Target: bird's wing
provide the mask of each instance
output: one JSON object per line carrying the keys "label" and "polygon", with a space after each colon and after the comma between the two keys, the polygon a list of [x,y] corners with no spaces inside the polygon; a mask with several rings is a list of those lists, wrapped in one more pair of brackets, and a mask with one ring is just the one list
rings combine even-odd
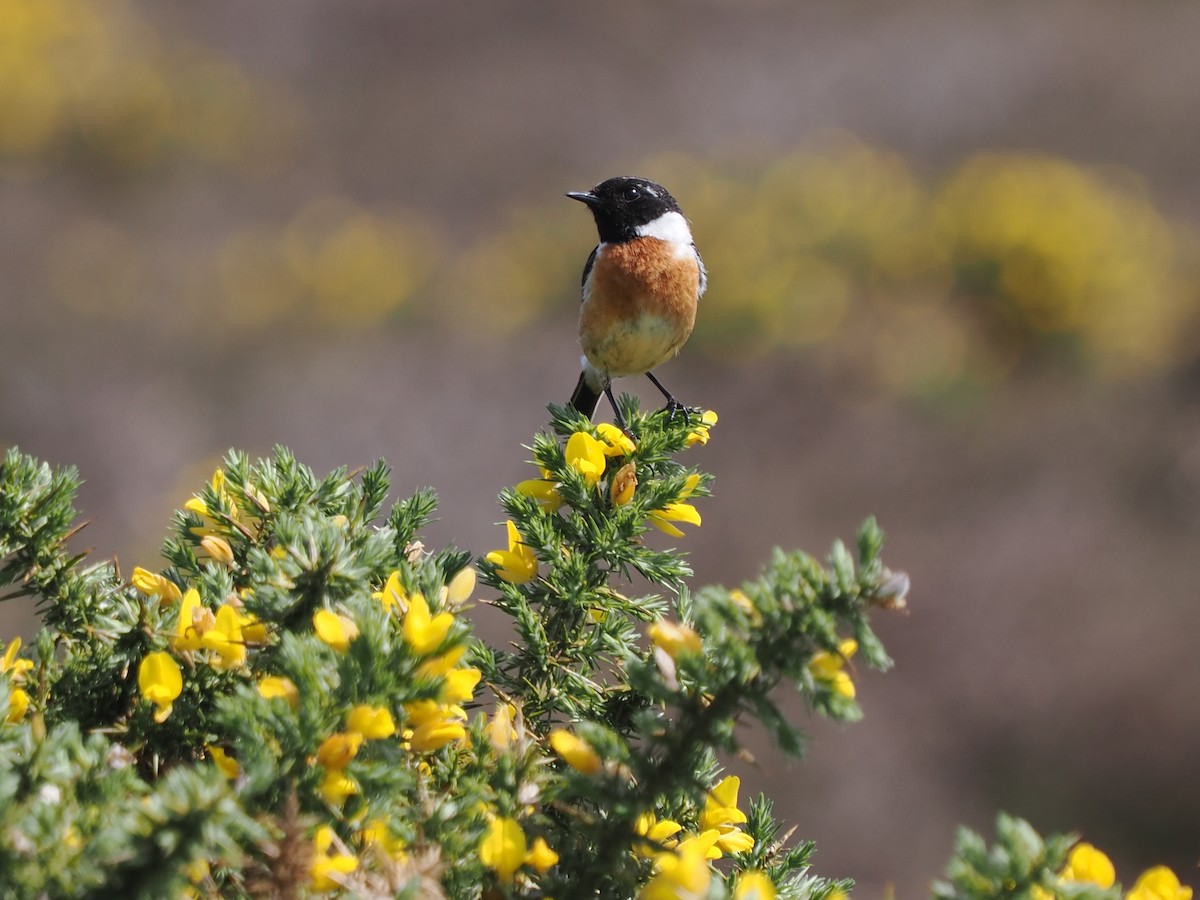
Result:
{"label": "bird's wing", "polygon": [[582,273],[581,282],[581,301],[583,298],[583,293],[587,283],[588,278],[592,270],[593,266],[601,245],[597,244],[591,252],[586,262]]}

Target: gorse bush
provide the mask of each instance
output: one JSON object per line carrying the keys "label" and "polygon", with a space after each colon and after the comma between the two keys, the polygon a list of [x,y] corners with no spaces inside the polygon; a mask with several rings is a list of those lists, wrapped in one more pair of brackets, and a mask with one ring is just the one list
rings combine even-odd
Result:
{"label": "gorse bush", "polygon": [[[869,624],[869,613],[904,606],[908,579],[882,564],[880,530],[868,520],[851,549],[837,541],[823,564],[805,553],[775,551],[759,576],[736,587],[689,588],[686,558],[645,539],[652,528],[680,539],[698,525],[711,477],[688,465],[716,422],[716,416],[645,414],[623,400],[634,438],[559,407],[531,447],[537,475],[500,495],[507,516],[501,546],[476,562],[462,550],[425,548],[419,534],[436,506],[430,491],[384,506],[390,483],[386,464],[318,477],[283,448],[257,462],[236,451],[176,516],[162,570],[137,567],[126,580],[110,563],[89,566],[67,552],[77,478],[10,450],[0,470],[0,585],[38,600],[44,624],[28,654],[15,639],[3,657],[0,694],[0,891],[4,896],[289,897],[338,893],[369,897],[843,897],[852,883],[810,871],[811,843],[787,841],[766,797],[742,798],[738,776],[720,762],[739,747],[738,726],[760,722],[789,753],[802,750],[804,736],[779,705],[787,691],[798,692],[814,712],[846,722],[859,716],[850,658],[882,670],[891,663]],[[965,831],[937,898],[1121,896],[1103,854],[1063,836],[1042,841],[1025,823],[1003,818],[995,849]],[[512,619],[512,642],[492,647],[472,634],[471,605],[488,603]],[[1190,897],[1169,872],[1151,870],[1126,897]]]}

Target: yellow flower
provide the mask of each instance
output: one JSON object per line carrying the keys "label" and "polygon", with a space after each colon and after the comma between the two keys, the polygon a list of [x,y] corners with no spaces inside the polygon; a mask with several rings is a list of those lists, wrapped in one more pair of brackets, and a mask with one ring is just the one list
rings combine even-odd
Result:
{"label": "yellow flower", "polygon": [[703,832],[714,828],[720,833],[715,843],[720,850],[727,853],[739,853],[748,851],[754,844],[753,838],[736,826],[747,822],[746,816],[737,807],[740,778],[736,776],[728,776],[715,786],[707,796],[704,810],[700,818],[699,827]]}
{"label": "yellow flower", "polygon": [[644,857],[650,857],[661,851],[665,847],[669,847],[675,844],[674,836],[682,830],[682,825],[672,820],[659,820],[653,812],[646,812],[639,816],[635,824],[635,833],[646,840],[642,841],[635,841],[635,852]]}
{"label": "yellow flower", "polygon": [[260,695],[266,699],[283,699],[294,709],[298,707],[299,701],[299,696],[297,687],[289,678],[277,676],[266,676],[258,682],[258,688]]}
{"label": "yellow flower", "polygon": [[420,592],[410,596],[408,610],[403,621],[403,635],[405,640],[418,656],[428,656],[442,644],[454,621],[453,615],[444,612],[432,617],[425,597]]}
{"label": "yellow flower", "polygon": [[631,501],[638,483],[635,463],[629,462],[622,466],[612,477],[610,488],[610,497],[614,508],[626,505]]}
{"label": "yellow flower", "polygon": [[[323,825],[317,832],[314,838],[314,852],[310,867],[310,886],[314,891],[326,892],[338,889],[347,885],[346,876],[358,868],[358,860],[352,855],[340,852],[330,854],[330,848],[335,842],[336,837],[332,828]],[[337,840],[339,850],[347,849]]]}
{"label": "yellow flower", "polygon": [[510,882],[516,872],[525,861],[527,852],[526,838],[519,823],[513,819],[505,817],[498,817],[493,819],[479,847],[479,857],[484,866],[495,871],[499,879],[505,883]]}
{"label": "yellow flower", "polygon": [[339,652],[345,652],[348,648],[351,641],[358,636],[358,629],[353,620],[348,617],[339,615],[327,609],[322,609],[313,614],[313,622],[315,631],[320,640]]}
{"label": "yellow flower", "polygon": [[487,554],[485,559],[497,567],[500,578],[514,585],[524,584],[536,577],[538,564],[536,556],[532,549],[523,543],[519,532],[512,520],[507,520],[506,525],[508,536],[508,549],[492,551]]}
{"label": "yellow flower", "polygon": [[808,668],[816,680],[837,694],[850,699],[855,699],[856,689],[848,673],[844,671],[845,663],[857,650],[857,642],[853,639],[845,639],[839,643],[838,654],[822,651],[818,652],[808,664]]}
{"label": "yellow flower", "polygon": [[1115,867],[1106,855],[1089,843],[1082,842],[1075,845],[1070,852],[1066,865],[1059,876],[1066,881],[1097,884],[1100,888],[1110,888],[1115,882]]}
{"label": "yellow flower", "polygon": [[5,720],[8,723],[13,724],[22,721],[27,712],[30,701],[29,694],[23,689],[15,686],[10,690],[8,711]]}
{"label": "yellow flower", "polygon": [[690,504],[682,502],[693,494],[699,483],[700,478],[699,474],[692,474],[685,480],[685,484],[676,501],[667,504],[663,509],[651,511],[649,515],[649,521],[660,530],[674,537],[683,537],[684,533],[672,523],[677,522],[682,522],[700,527],[701,523],[701,518],[695,507]]}
{"label": "yellow flower", "polygon": [[729,594],[729,599],[744,612],[749,616],[754,617],[759,615],[753,603],[747,594],[740,589],[732,589]]}
{"label": "yellow flower", "polygon": [[681,844],[674,852],[659,853],[655,858],[656,873],[639,894],[640,900],[697,900],[707,895],[712,873],[707,861],[707,849],[702,841]]}
{"label": "yellow flower", "polygon": [[562,729],[555,729],[549,736],[550,744],[557,754],[572,768],[585,775],[594,775],[602,769],[602,760],[593,748],[586,741],[570,732]]}
{"label": "yellow flower", "polygon": [[432,700],[418,700],[404,705],[410,728],[405,731],[405,738],[413,751],[420,753],[435,751],[454,741],[463,739],[467,734],[461,720],[465,717],[460,708],[439,703]]}
{"label": "yellow flower", "polygon": [[629,436],[618,427],[609,423],[601,423],[596,426],[596,432],[603,445],[603,452],[605,456],[616,457],[622,457],[630,455],[636,450],[636,446]]}
{"label": "yellow flower", "polygon": [[679,842],[676,848],[677,852],[695,846],[699,847],[703,850],[706,859],[713,860],[722,858],[722,851],[718,848],[717,843],[721,836],[721,832],[715,828],[711,828],[694,835],[689,836]]}
{"label": "yellow flower", "polygon": [[677,659],[682,652],[687,654],[700,652],[703,646],[702,639],[698,633],[689,626],[661,618],[651,624],[647,630],[647,634],[655,645],[659,647],[673,659]]}
{"label": "yellow flower", "polygon": [[1125,900],[1192,900],[1193,889],[1182,885],[1172,870],[1163,866],[1156,866],[1141,874],[1134,886],[1126,896]]}
{"label": "yellow flower", "polygon": [[513,724],[516,713],[515,707],[510,703],[499,704],[485,730],[490,744],[498,751],[502,752],[518,739],[518,733]]}
{"label": "yellow flower", "polygon": [[541,509],[547,513],[554,513],[562,506],[564,502],[555,482],[547,479],[530,479],[519,482],[516,486],[516,491],[535,500]]}
{"label": "yellow flower", "polygon": [[181,669],[172,657],[166,652],[158,651],[146,655],[139,664],[138,678],[139,690],[143,697],[153,703],[157,708],[154,718],[156,722],[163,722],[171,713],[174,700],[180,696],[183,686]]}
{"label": "yellow flower", "polygon": [[366,823],[359,834],[362,846],[372,846],[377,847],[394,859],[399,860],[404,858],[406,845],[402,839],[392,836],[385,820],[381,819],[374,819]]}
{"label": "yellow flower", "polygon": [[776,892],[773,882],[766,874],[760,871],[749,871],[743,873],[738,879],[734,893],[734,900],[775,900]]}
{"label": "yellow flower", "polygon": [[214,535],[207,535],[200,539],[200,544],[203,549],[215,562],[228,567],[232,566],[234,562],[234,557],[232,549],[228,541],[221,537]]}
{"label": "yellow flower", "polygon": [[401,583],[399,571],[392,571],[382,591],[372,594],[374,598],[380,601],[381,605],[390,612],[394,610],[403,613],[408,609],[408,595]]}
{"label": "yellow flower", "polygon": [[594,487],[603,475],[606,465],[605,445],[587,432],[580,431],[570,435],[565,448],[566,463],[580,473],[589,488]]}
{"label": "yellow flower", "polygon": [[24,681],[25,673],[32,669],[34,664],[31,660],[18,658],[18,654],[22,645],[21,637],[15,637],[8,645],[3,656],[0,660],[0,672],[12,672],[12,681],[18,685]]}
{"label": "yellow flower", "polygon": [[202,630],[213,619],[211,611],[202,606],[198,591],[191,587],[184,595],[180,604],[175,637],[171,641],[172,648],[178,652],[200,650]]}
{"label": "yellow flower", "polygon": [[241,628],[242,617],[236,608],[227,603],[217,611],[214,624],[201,635],[200,642],[204,648],[214,651],[217,655],[212,661],[213,667],[219,670],[228,670],[241,665],[245,660],[247,651]]}
{"label": "yellow flower", "polygon": [[320,796],[332,806],[342,806],[348,797],[359,792],[359,788],[356,782],[339,769],[327,769],[319,789]]}
{"label": "yellow flower", "polygon": [[339,771],[345,768],[355,757],[364,739],[364,735],[356,731],[340,733],[335,733],[323,741],[316,753],[316,762],[328,770]]}
{"label": "yellow flower", "polygon": [[347,716],[347,730],[352,733],[356,733],[368,740],[382,739],[392,736],[397,731],[391,712],[384,706],[374,707],[363,704],[354,707]]}
{"label": "yellow flower", "polygon": [[477,668],[466,668],[452,670],[446,674],[443,685],[439,694],[439,698],[443,703],[454,704],[460,704],[470,700],[474,697],[475,689],[481,678],[482,673]]}
{"label": "yellow flower", "polygon": [[544,873],[559,862],[559,855],[549,847],[543,837],[539,836],[534,841],[525,857],[524,862],[540,873]]}
{"label": "yellow flower", "polygon": [[710,436],[709,432],[711,427],[717,423],[718,417],[716,413],[710,410],[703,413],[700,424],[690,432],[684,445],[689,448],[697,444],[704,445],[708,443]]}
{"label": "yellow flower", "polygon": [[451,607],[457,608],[469,601],[475,589],[477,579],[475,570],[471,565],[462,569],[453,576],[446,585],[445,603]]}
{"label": "yellow flower", "polygon": [[[221,469],[217,469],[212,477],[210,484],[224,506],[228,508],[230,520],[238,521],[238,509],[232,497],[225,489],[225,472]],[[184,508],[214,523],[219,514],[207,507],[203,500],[198,497],[193,497],[184,503]],[[265,505],[265,496],[262,499]]]}
{"label": "yellow flower", "polygon": [[466,644],[461,644],[441,654],[427,658],[417,668],[417,674],[424,677],[444,676],[452,670],[466,653],[467,648]]}
{"label": "yellow flower", "polygon": [[240,767],[236,760],[229,756],[222,748],[215,746],[209,746],[207,749],[209,755],[213,762],[227,779],[236,779],[240,773]]}
{"label": "yellow flower", "polygon": [[183,595],[180,589],[174,582],[164,576],[139,567],[135,567],[130,582],[142,593],[149,597],[158,597],[160,602],[173,603],[180,601]]}

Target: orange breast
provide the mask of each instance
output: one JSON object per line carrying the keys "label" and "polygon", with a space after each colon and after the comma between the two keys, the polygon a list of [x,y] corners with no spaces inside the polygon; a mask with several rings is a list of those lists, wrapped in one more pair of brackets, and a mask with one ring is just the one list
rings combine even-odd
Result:
{"label": "orange breast", "polygon": [[606,245],[596,258],[586,286],[580,321],[580,338],[585,355],[596,368],[615,376],[642,374],[674,356],[689,336],[694,325],[700,278],[699,267],[694,255],[676,256],[670,243],[654,238],[639,238],[625,243]]}

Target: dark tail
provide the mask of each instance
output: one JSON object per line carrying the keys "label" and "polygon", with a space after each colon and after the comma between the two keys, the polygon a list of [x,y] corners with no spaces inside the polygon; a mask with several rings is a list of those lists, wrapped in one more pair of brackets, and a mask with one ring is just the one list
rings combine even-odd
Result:
{"label": "dark tail", "polygon": [[595,413],[601,394],[596,391],[587,383],[586,372],[581,372],[579,380],[569,401],[570,406],[590,418]]}

